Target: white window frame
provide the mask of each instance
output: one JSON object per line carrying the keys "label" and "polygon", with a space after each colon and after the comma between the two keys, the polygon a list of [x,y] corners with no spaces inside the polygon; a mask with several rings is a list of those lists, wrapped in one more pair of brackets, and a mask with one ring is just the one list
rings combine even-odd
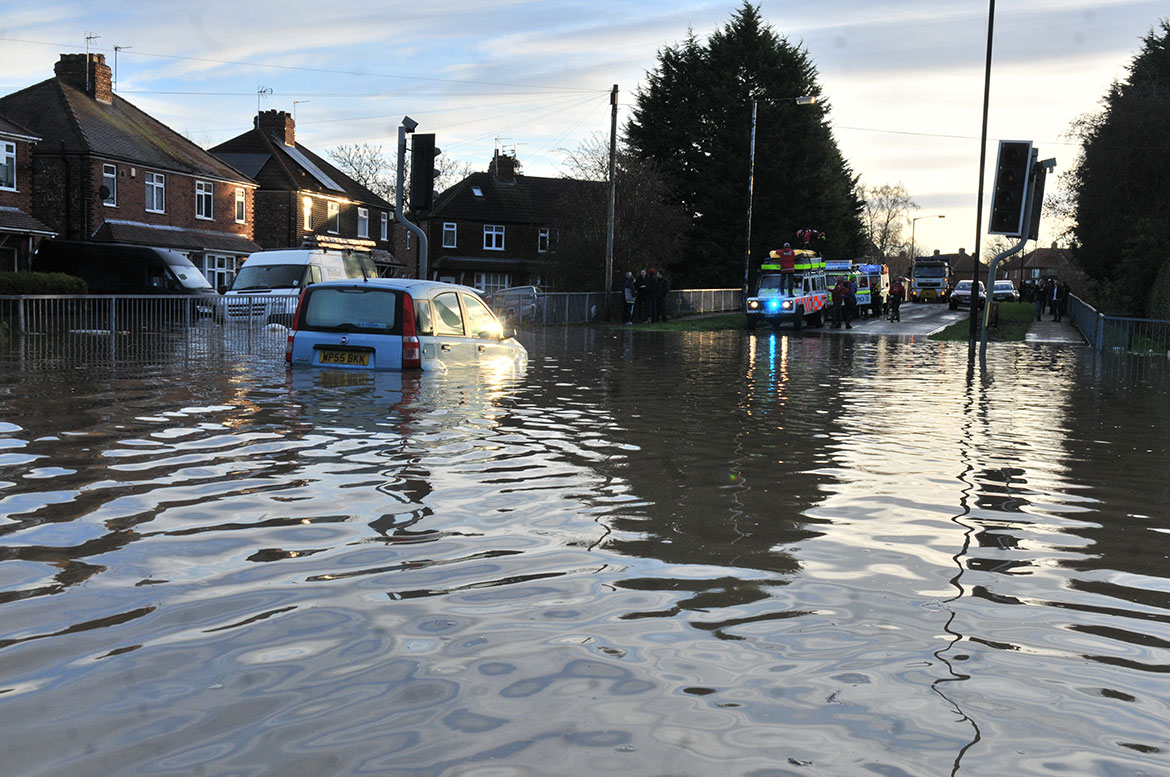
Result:
{"label": "white window frame", "polygon": [[244,188],[238,187],[235,190],[235,222],[241,224],[246,223],[246,192]]}
{"label": "white window frame", "polygon": [[454,222],[444,222],[442,226],[442,248],[457,248],[457,224]]}
{"label": "white window frame", "polygon": [[357,236],[360,238],[369,238],[369,212],[368,208],[362,207],[357,207]]}
{"label": "white window frame", "polygon": [[0,153],[3,163],[0,168],[6,171],[6,175],[12,179],[10,185],[7,181],[0,179],[0,190],[11,191],[17,191],[16,160],[16,143],[4,141],[0,146],[2,146]]}
{"label": "white window frame", "polygon": [[109,196],[103,200],[103,205],[113,207],[117,207],[117,166],[114,164],[103,163],[103,185],[109,190]]}
{"label": "white window frame", "polygon": [[492,250],[501,251],[505,250],[505,225],[492,225],[484,224],[484,242],[483,246],[484,250]]}
{"label": "white window frame", "polygon": [[476,272],[474,276],[474,287],[482,293],[487,294],[510,287],[510,275],[507,273],[495,272]]}
{"label": "white window frame", "polygon": [[538,253],[546,253],[550,252],[551,238],[551,228],[540,228],[538,234],[538,245],[537,247]]}
{"label": "white window frame", "polygon": [[302,198],[303,220],[303,231],[312,231],[313,199],[307,195]]}
{"label": "white window frame", "polygon": [[197,180],[195,183],[195,218],[202,220],[213,220],[214,214],[214,183],[207,181],[201,181]]}
{"label": "white window frame", "polygon": [[389,238],[389,214],[385,212],[380,212],[380,239],[386,242]]}
{"label": "white window frame", "polygon": [[145,211],[151,213],[166,213],[166,189],[165,174],[153,172],[144,172],[144,184],[146,197],[145,202]]}
{"label": "white window frame", "polygon": [[327,220],[326,224],[327,232],[331,234],[340,234],[340,204],[331,200],[327,204]]}

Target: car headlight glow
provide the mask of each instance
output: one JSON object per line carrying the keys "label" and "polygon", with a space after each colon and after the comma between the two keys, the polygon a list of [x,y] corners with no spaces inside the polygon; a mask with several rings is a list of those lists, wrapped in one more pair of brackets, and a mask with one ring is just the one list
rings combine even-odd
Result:
{"label": "car headlight glow", "polygon": [[759,300],[749,300],[748,304],[748,308],[754,310],[758,309],[760,305]]}

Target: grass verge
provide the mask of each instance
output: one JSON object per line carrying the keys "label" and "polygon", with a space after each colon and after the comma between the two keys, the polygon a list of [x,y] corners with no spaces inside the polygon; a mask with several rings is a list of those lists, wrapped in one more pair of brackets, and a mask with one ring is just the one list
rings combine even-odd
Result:
{"label": "grass verge", "polygon": [[[1034,317],[1034,306],[1030,303],[1006,303],[999,303],[998,326],[988,329],[988,342],[1023,342]],[[969,319],[965,317],[937,333],[930,335],[930,340],[967,342],[969,334]]]}

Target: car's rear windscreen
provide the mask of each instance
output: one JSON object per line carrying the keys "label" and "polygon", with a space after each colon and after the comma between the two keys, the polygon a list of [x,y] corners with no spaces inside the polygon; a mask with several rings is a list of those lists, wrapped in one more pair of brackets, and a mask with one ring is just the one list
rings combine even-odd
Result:
{"label": "car's rear windscreen", "polygon": [[333,331],[351,331],[378,334],[401,334],[400,309],[398,294],[391,290],[364,288],[342,288],[314,287],[309,290],[300,327],[306,329]]}

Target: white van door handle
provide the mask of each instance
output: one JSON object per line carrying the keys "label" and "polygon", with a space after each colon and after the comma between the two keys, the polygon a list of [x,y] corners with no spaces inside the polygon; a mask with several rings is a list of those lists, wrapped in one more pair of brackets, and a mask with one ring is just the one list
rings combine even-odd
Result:
{"label": "white van door handle", "polygon": [[444,343],[440,345],[443,352],[448,352],[450,351],[452,346],[448,343]]}

